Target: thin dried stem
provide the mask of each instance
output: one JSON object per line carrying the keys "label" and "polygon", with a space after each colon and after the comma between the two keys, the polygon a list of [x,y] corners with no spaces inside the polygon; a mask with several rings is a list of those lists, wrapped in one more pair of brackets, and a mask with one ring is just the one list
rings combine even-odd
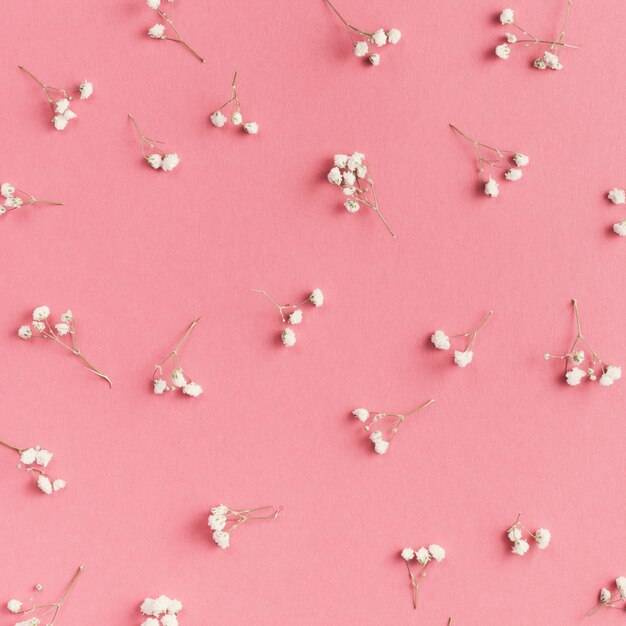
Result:
{"label": "thin dried stem", "polygon": [[19,448],[1,440],[0,441],[0,445],[1,445],[7,448],[15,451],[19,453],[20,454],[26,450],[26,448]]}
{"label": "thin dried stem", "polygon": [[53,111],[55,107],[55,103],[49,92],[54,91],[62,93],[65,98],[71,99],[71,97],[66,89],[53,87],[46,84],[32,73],[32,72],[22,65],[21,64],[17,66],[34,80],[41,88]]}
{"label": "thin dried stem", "polygon": [[158,150],[163,157],[165,155],[164,151],[160,150],[155,144],[164,144],[164,142],[159,140],[153,139],[145,135],[141,130],[137,122],[133,116],[129,113],[129,117],[132,122],[141,141],[141,147],[144,158],[146,158],[145,146],[146,142],[152,149]]}
{"label": "thin dried stem", "polygon": [[373,33],[369,33],[358,28],[348,23],[346,19],[341,15],[337,9],[330,0],[326,0],[327,3],[332,10],[342,22],[347,29],[357,33],[358,34],[370,38],[373,36]]}
{"label": "thin dried stem", "polygon": [[161,16],[161,18],[167,22],[172,29],[176,35],[176,39],[169,37],[164,37],[165,40],[172,41],[176,43],[180,43],[199,60],[204,63],[205,59],[188,44],[183,38],[173,23],[170,17],[166,14],[160,9],[156,9],[157,13]]}
{"label": "thin dried stem", "polygon": [[264,290],[251,288],[250,290],[254,292],[262,294],[265,298],[269,300],[278,310],[281,316],[283,324],[287,322],[284,312],[286,310],[294,310],[308,302],[311,298],[307,298],[301,302],[297,304],[290,304],[280,305],[268,292]]}
{"label": "thin dried stem", "polygon": [[186,373],[182,367],[180,361],[180,352],[184,343],[185,343],[191,333],[202,317],[199,317],[190,323],[180,339],[172,350],[162,359],[160,363],[156,365],[153,374],[153,378],[158,371],[161,375],[163,371],[163,366],[169,359],[173,357],[177,368]]}

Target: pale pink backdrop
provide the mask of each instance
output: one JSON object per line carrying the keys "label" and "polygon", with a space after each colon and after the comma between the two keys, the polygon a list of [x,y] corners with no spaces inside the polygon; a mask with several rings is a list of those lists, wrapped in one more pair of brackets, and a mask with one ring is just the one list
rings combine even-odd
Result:
{"label": "pale pink backdrop", "polygon": [[[150,41],[144,33],[156,18],[141,0],[86,3],[3,2],[2,70],[3,114],[0,177],[41,196],[60,197],[66,206],[29,208],[1,218],[1,437],[23,446],[39,443],[56,453],[50,469],[68,480],[66,492],[45,498],[15,467],[16,457],[1,449],[0,598],[23,597],[40,581],[52,600],[81,562],[86,570],[58,620],[59,626],[83,623],[140,624],[139,603],[146,596],[166,593],[184,601],[181,625],[429,624],[528,626],[581,623],[601,586],[626,573],[623,417],[626,386],[567,388],[559,364],[543,362],[543,352],[565,350],[575,331],[570,298],[579,298],[585,332],[605,359],[626,366],[624,243],[609,230],[626,212],[606,201],[606,191],[626,183],[624,152],[625,4],[616,0],[575,4],[568,39],[585,47],[562,54],[563,72],[532,70],[533,52],[516,50],[506,63],[492,54],[503,35],[497,2],[336,1],[341,11],[361,28],[399,27],[404,35],[397,46],[383,49],[378,69],[356,60],[340,23],[322,0],[306,2],[177,1],[176,22],[190,43],[208,58],[204,66],[174,43]],[[379,200],[399,239],[393,241],[372,213],[348,214],[324,176],[334,152],[363,150],[379,189]],[[84,352],[114,380],[112,390],[55,346],[19,341],[14,330],[41,304],[75,313]],[[471,146],[447,128],[451,121],[481,140],[530,154],[531,162],[519,183],[503,183],[498,200],[487,199],[477,187]],[[197,315],[203,317],[182,357],[205,391],[199,399],[151,395],[151,368]],[[96,95],[74,107],[79,116],[62,134],[52,129],[42,91],[16,68],[20,62],[52,84],[94,80]],[[214,545],[205,521],[210,507],[221,502],[237,507],[274,503],[286,507],[280,520],[242,527],[226,552]],[[386,457],[375,456],[360,424],[348,414],[357,406],[401,412],[433,396],[437,404],[406,422]],[[278,314],[250,288],[266,288],[280,300],[302,298],[317,286],[327,295],[323,309],[307,308],[295,349],[277,346]],[[496,313],[477,341],[473,364],[462,371],[427,343],[435,327],[454,333],[472,328],[491,306]],[[432,542],[444,545],[449,556],[428,574],[416,613],[400,548]],[[244,116],[261,124],[256,138],[210,126],[207,115],[227,98],[233,69],[237,68]],[[547,526],[555,536],[549,549],[515,558],[502,535],[520,510],[529,526]],[[154,172],[143,163],[128,113],[183,159],[175,173]],[[548,36],[558,33],[566,1],[527,0],[514,5],[521,23]],[[604,610],[595,624],[621,624],[623,614]],[[0,623],[13,624],[5,610]]]}

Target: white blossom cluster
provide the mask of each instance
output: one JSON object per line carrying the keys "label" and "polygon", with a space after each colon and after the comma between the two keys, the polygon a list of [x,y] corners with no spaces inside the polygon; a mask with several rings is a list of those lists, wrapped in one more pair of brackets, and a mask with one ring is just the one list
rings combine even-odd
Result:
{"label": "white blossom cluster", "polygon": [[129,114],[129,117],[132,122],[141,141],[141,148],[143,157],[147,163],[151,167],[155,170],[160,170],[167,172],[173,171],[180,164],[180,158],[177,153],[166,152],[158,149],[156,145],[164,143],[147,136],[143,133],[133,116]]}
{"label": "white blossom cluster", "polygon": [[395,28],[386,29],[380,28],[371,33],[359,32],[359,34],[365,37],[354,44],[353,51],[356,56],[360,58],[367,57],[370,64],[377,67],[380,63],[380,54],[375,50],[390,44],[395,45],[401,40],[401,31]]}
{"label": "white blossom cluster", "polygon": [[[223,504],[211,509],[211,513],[208,518],[208,526],[213,532],[212,537],[214,542],[222,549],[226,549],[230,547],[230,534],[241,525],[251,520],[258,520],[277,519],[282,511],[282,507],[265,506],[242,510],[231,509]],[[273,508],[274,512],[266,515],[253,515],[253,513],[269,510]]]}
{"label": "white blossom cluster", "polygon": [[64,203],[48,200],[39,200],[30,194],[14,187],[15,186],[8,182],[3,182],[0,187],[0,193],[4,199],[3,203],[0,206],[0,215],[13,211],[20,208],[26,203],[32,205],[38,203],[61,205]]}
{"label": "white blossom cluster", "polygon": [[587,618],[602,608],[616,608],[622,610],[626,609],[626,604],[619,605],[617,604],[626,602],[626,577],[621,576],[616,579],[615,583],[617,590],[614,594],[607,587],[602,587],[599,593],[599,600],[597,606],[587,613]]}
{"label": "white blossom cluster", "polygon": [[33,338],[33,331],[40,336],[50,336],[61,337],[69,334],[74,330],[73,325],[73,313],[69,310],[61,315],[61,321],[52,327],[48,321],[50,314],[50,309],[46,306],[41,306],[34,309],[33,314],[33,323],[21,326],[18,330],[18,336],[23,339],[27,340]]}
{"label": "white blossom cluster", "polygon": [[512,545],[511,550],[513,554],[523,556],[528,552],[530,545],[527,539],[528,536],[534,539],[538,548],[543,549],[547,548],[551,539],[551,534],[549,530],[544,528],[540,528],[533,533],[528,530],[524,525],[519,522],[519,515],[518,519],[512,527],[507,530],[507,536]]}
{"label": "white blossom cluster", "polygon": [[46,469],[54,454],[38,446],[25,449],[20,452],[20,462],[17,469],[24,469],[29,472],[35,477],[38,488],[46,495],[50,495],[65,488],[66,484],[64,480],[51,478],[47,472]]}
{"label": "white blossom cluster", "polygon": [[182,610],[183,606],[180,600],[172,599],[165,595],[162,595],[157,598],[146,598],[141,605],[140,610],[143,615],[149,617],[140,626],[179,626],[177,614]]}
{"label": "white blossom cluster", "polygon": [[[232,94],[230,98],[218,109],[213,112],[210,116],[210,120],[213,125],[218,128],[222,128],[228,123],[229,119],[233,126],[242,128],[247,134],[256,135],[259,131],[259,124],[256,122],[245,122],[244,123],[236,84],[237,78],[237,72],[235,72],[231,86]],[[229,116],[227,117],[222,110],[229,106]]]}
{"label": "white blossom cluster", "polygon": [[[515,182],[520,180],[523,176],[523,172],[521,168],[529,164],[529,156],[517,152],[513,153],[512,160],[515,166],[502,154],[498,155],[508,168],[503,177],[508,181]],[[500,191],[498,182],[490,175],[484,186],[484,194],[494,198],[498,196]]]}
{"label": "white blossom cluster", "polygon": [[[423,546],[417,549],[409,547],[402,549],[400,554],[401,558],[405,561],[413,590],[413,608],[417,609],[417,600],[419,590],[427,573],[427,568],[433,561],[439,563],[444,560],[446,553],[442,546],[435,544],[431,544],[427,548]],[[410,564],[419,564],[412,569]]]}
{"label": "white blossom cluster", "polygon": [[[613,203],[617,205],[622,205],[626,203],[626,190],[619,188],[613,188],[608,194],[608,199]],[[626,219],[618,222],[613,225],[613,232],[620,236],[626,236]]]}

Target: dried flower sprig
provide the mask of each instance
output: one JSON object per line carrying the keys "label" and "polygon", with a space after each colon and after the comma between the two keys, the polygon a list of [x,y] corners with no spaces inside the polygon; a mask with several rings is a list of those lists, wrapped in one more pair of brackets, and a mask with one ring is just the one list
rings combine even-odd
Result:
{"label": "dried flower sprig", "polygon": [[613,593],[605,587],[600,590],[598,604],[587,613],[585,617],[590,617],[602,608],[610,608],[622,610],[626,609],[626,603],[618,607],[618,603],[626,602],[626,577],[621,576],[616,579],[615,583],[617,588],[617,592]]}
{"label": "dried flower sprig", "polygon": [[[161,9],[161,0],[147,0],[147,5],[157,13],[165,23],[157,23],[148,29],[148,34],[151,38],[166,41],[172,41],[182,45],[198,59],[204,63],[205,59],[198,53],[185,41],[178,30],[173,23],[171,16],[169,16]],[[171,37],[166,34],[166,25],[170,27],[175,35],[175,37]],[[173,11],[174,0],[168,0],[172,6]]]}
{"label": "dried flower sprig", "polygon": [[93,83],[85,80],[77,86],[66,88],[58,88],[47,85],[22,65],[17,66],[34,80],[41,88],[55,116],[51,120],[56,130],[64,130],[69,121],[76,118],[77,114],[69,108],[73,98],[72,93],[79,94],[81,100],[87,100],[93,93]]}
{"label": "dried flower sprig", "polygon": [[352,411],[352,415],[358,419],[364,426],[365,430],[369,432],[373,426],[384,420],[393,422],[390,432],[386,439],[381,430],[372,431],[369,438],[373,443],[375,452],[379,454],[385,454],[387,451],[399,428],[408,416],[418,412],[432,404],[436,400],[432,399],[418,407],[404,413],[390,413],[378,411],[372,411],[362,408],[358,408]]}
{"label": "dried flower sprig", "polygon": [[[241,510],[234,510],[225,505],[221,504],[211,509],[211,514],[208,519],[208,525],[214,531],[212,537],[214,541],[220,548],[225,549],[230,546],[230,533],[240,526],[248,521],[277,519],[281,514],[283,507],[267,506],[258,507]],[[265,515],[253,515],[255,512],[273,510],[272,513]]]}
{"label": "dried flower sprig", "polygon": [[256,289],[251,290],[255,292],[260,293],[272,303],[278,310],[281,317],[282,324],[281,339],[284,346],[289,347],[293,347],[296,343],[296,335],[291,326],[297,325],[301,323],[303,318],[303,313],[300,307],[308,303],[312,304],[317,308],[322,306],[324,302],[324,297],[323,293],[320,289],[316,288],[306,299],[297,304],[287,304],[281,305],[264,290]]}
{"label": "dried flower sprig", "polygon": [[[157,147],[156,144],[163,144],[164,142],[150,138],[144,135],[133,116],[129,113],[129,117],[132,122],[141,141],[142,154],[145,161],[155,170],[161,169],[163,171],[170,172],[178,166],[180,159],[177,153],[167,153]],[[146,155],[146,146],[150,148],[153,152]]]}
{"label": "dried flower sprig", "polygon": [[[192,397],[197,397],[203,392],[202,388],[198,383],[193,381],[189,375],[182,366],[180,360],[180,350],[192,331],[199,322],[200,318],[196,318],[188,327],[181,338],[172,351],[164,357],[160,363],[156,365],[153,374],[153,390],[155,394],[160,395],[165,392],[181,390],[183,394]],[[171,359],[174,367],[170,374],[171,385],[164,378],[163,366]]]}
{"label": "dried flower sprig", "polygon": [[13,211],[22,207],[25,203],[31,205],[38,204],[63,205],[64,203],[60,201],[47,200],[35,198],[32,194],[14,187],[11,183],[5,182],[0,187],[0,194],[5,198],[4,205],[0,205],[0,215]]}
{"label": "dried flower sprig", "polygon": [[[621,366],[609,365],[599,356],[582,334],[578,303],[574,298],[572,302],[575,313],[577,329],[577,333],[571,347],[567,353],[562,355],[553,355],[549,353],[544,353],[544,360],[560,359],[565,361],[565,374],[567,385],[574,386],[580,384],[583,378],[587,377],[591,381],[599,380],[599,384],[606,388],[622,377],[622,371]],[[590,351],[591,357],[587,357],[584,350],[580,349],[585,347]]]}
{"label": "dried flower sprig", "polygon": [[479,332],[491,317],[493,314],[493,310],[490,310],[486,316],[476,328],[470,331],[448,337],[443,330],[436,330],[431,337],[431,341],[435,348],[448,351],[451,347],[450,339],[462,337],[468,338],[468,342],[463,350],[454,350],[454,363],[458,366],[463,368],[472,362],[473,354],[472,348]]}
{"label": "dried flower sprig", "polygon": [[529,549],[529,543],[525,537],[524,532],[535,540],[538,548],[543,549],[547,548],[551,539],[551,534],[549,530],[545,528],[540,528],[533,533],[523,524],[520,521],[521,517],[521,513],[519,513],[515,522],[507,531],[507,536],[513,545],[511,549],[512,553],[521,556],[525,555]]}
{"label": "dried flower sprig", "polygon": [[[424,547],[415,550],[409,547],[405,548],[401,551],[401,558],[405,561],[413,590],[413,608],[417,609],[418,596],[420,588],[427,573],[427,569],[429,565],[433,560],[439,563],[445,558],[446,554],[444,548],[436,544],[431,544],[428,548]],[[415,561],[418,565],[416,570],[412,570],[409,563]],[[453,619],[450,617],[449,625]]]}
{"label": "dried flower sprig", "polygon": [[[362,58],[367,56],[371,65],[376,66],[380,65],[380,55],[376,52],[370,53],[369,46],[372,45],[378,48],[385,46],[388,43],[396,45],[400,40],[401,36],[401,31],[395,28],[386,29],[380,28],[373,32],[368,32],[356,27],[349,23],[339,12],[330,0],[326,0],[329,6],[345,26],[353,46],[353,52],[357,57]],[[355,42],[354,35],[365,38]]]}
{"label": "dried flower sprig", "polygon": [[177,616],[184,606],[180,600],[172,599],[165,595],[162,595],[157,598],[145,598],[139,609],[143,615],[148,616],[148,619],[143,622],[141,626],[178,626],[179,622]]}
{"label": "dried flower sprig", "polygon": [[[85,566],[81,565],[57,601],[53,603],[37,604],[32,596],[26,604],[17,599],[11,599],[7,604],[7,608],[12,614],[24,617],[29,616],[25,621],[21,621],[14,626],[37,626],[43,622],[41,618],[50,615],[45,621],[46,626],[53,626],[58,615],[65,601],[72,590]],[[44,588],[39,584],[35,586],[36,591],[40,591]],[[24,607],[30,605],[29,609]]]}
{"label": "dried flower sprig", "polygon": [[[71,309],[61,315],[61,322],[52,327],[49,320],[50,310],[48,306],[39,306],[33,312],[33,316],[32,329],[30,324],[24,325],[19,328],[17,332],[18,336],[22,339],[27,340],[34,338],[41,338],[52,341],[67,349],[75,356],[82,360],[88,370],[107,381],[111,388],[112,385],[111,381],[107,375],[97,368],[84,356],[79,347],[76,332],[76,327],[74,317]],[[67,337],[71,338],[71,345],[60,338]]]}
{"label": "dried flower sprig", "polygon": [[[626,203],[626,190],[619,188],[613,188],[608,194],[608,198],[613,204],[618,205],[622,205]],[[617,235],[622,236],[626,236],[626,219],[625,219],[613,225],[613,230]]]}
{"label": "dried flower sprig", "polygon": [[561,70],[563,67],[556,52],[563,48],[579,48],[579,46],[569,44],[564,41],[567,27],[570,19],[572,7],[572,0],[567,0],[567,10],[565,20],[562,28],[557,38],[553,41],[549,39],[541,38],[535,36],[515,22],[515,17],[513,9],[508,8],[503,10],[500,16],[500,20],[501,24],[513,27],[522,33],[523,38],[520,39],[513,33],[506,32],[506,37],[507,43],[500,44],[496,47],[495,52],[498,57],[505,60],[509,58],[511,51],[511,46],[521,44],[525,47],[540,44],[548,44],[548,48],[544,51],[543,55],[534,61],[533,66],[537,69],[543,70],[547,68],[554,70]]}
{"label": "dried flower sprig", "polygon": [[229,107],[229,116],[231,121],[234,126],[241,126],[246,133],[254,135],[259,132],[259,126],[257,122],[243,122],[243,118],[241,112],[240,102],[237,90],[236,81],[237,81],[238,71],[235,71],[231,85],[231,97],[218,109],[210,115],[210,120],[213,125],[218,128],[222,128],[227,123],[229,118],[223,112],[224,108]]}
{"label": "dried flower sprig", "polygon": [[31,474],[42,493],[49,495],[65,488],[66,482],[61,479],[55,479],[50,476],[46,469],[54,454],[42,448],[38,445],[27,448],[21,448],[0,440],[0,445],[17,453],[20,458],[17,468],[22,469]]}
{"label": "dried flower sprig", "polygon": [[[464,133],[454,124],[450,123],[450,127],[472,144],[477,158],[479,179],[484,185],[484,193],[489,196],[494,198],[499,195],[499,185],[495,179],[490,175],[494,168],[503,168],[508,170],[504,173],[504,178],[509,181],[517,181],[521,179],[523,174],[520,168],[529,164],[529,157],[519,152],[492,147],[473,139]],[[488,178],[485,181],[485,171],[484,164],[490,167]],[[482,147],[487,153],[488,157],[481,150]],[[515,164],[516,168],[511,162]]]}
{"label": "dried flower sprig", "polygon": [[350,156],[341,153],[334,156],[334,164],[327,176],[327,180],[332,184],[341,188],[346,199],[344,206],[349,213],[357,213],[363,204],[376,212],[393,238],[397,238],[379,208],[373,181],[364,162],[365,155],[359,152],[355,152]]}

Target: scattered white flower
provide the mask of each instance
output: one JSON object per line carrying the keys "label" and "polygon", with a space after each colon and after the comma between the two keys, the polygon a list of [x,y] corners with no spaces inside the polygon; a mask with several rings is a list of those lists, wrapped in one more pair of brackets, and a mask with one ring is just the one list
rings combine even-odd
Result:
{"label": "scattered white flower", "polygon": [[47,467],[53,456],[53,454],[47,450],[43,449],[38,449],[36,452],[36,456],[35,461],[39,466]]}
{"label": "scattered white flower", "polygon": [[212,536],[214,541],[220,548],[225,549],[230,546],[230,537],[228,532],[220,531],[215,531]]}
{"label": "scattered white flower", "polygon": [[71,310],[67,311],[61,315],[61,321],[67,324],[70,324],[73,320],[73,314]]}
{"label": "scattered white flower", "polygon": [[147,4],[151,9],[156,10],[160,7],[160,4],[161,0],[147,0]]}
{"label": "scattered white flower", "polygon": [[37,455],[37,450],[34,448],[28,448],[22,452],[20,458],[20,462],[26,465],[30,465],[34,463],[36,459]]}
{"label": "scattered white flower", "polygon": [[445,557],[445,550],[440,546],[436,544],[431,544],[428,548],[428,550],[431,555],[437,562],[441,562]]}
{"label": "scattered white flower", "polygon": [[54,326],[57,331],[58,335],[62,336],[66,335],[70,332],[70,328],[69,324],[62,322],[63,323],[58,323]]}
{"label": "scattered white flower", "polygon": [[281,339],[283,343],[286,347],[293,347],[296,343],[296,336],[293,330],[289,328],[283,328],[281,335]]}
{"label": "scattered white flower", "polygon": [[473,356],[473,352],[469,350],[463,351],[455,350],[454,355],[454,361],[456,365],[463,368],[470,364],[472,360]]}
{"label": "scattered white flower", "polygon": [[49,307],[45,306],[41,306],[36,308],[33,312],[33,320],[37,321],[41,321],[45,320],[49,317],[50,313]]}
{"label": "scattered white flower", "polygon": [[524,556],[528,551],[530,546],[527,541],[522,539],[523,540],[516,540],[513,544],[512,548],[512,552],[517,555]]}
{"label": "scattered white flower", "polygon": [[622,368],[619,366],[609,365],[606,369],[606,374],[611,377],[613,381],[616,381],[622,378]]}
{"label": "scattered white flower", "polygon": [[296,325],[301,323],[303,318],[303,313],[301,309],[297,309],[294,311],[289,315],[288,322],[293,325]]}
{"label": "scattered white flower", "polygon": [[242,115],[240,111],[234,111],[231,116],[231,120],[232,124],[236,126],[242,124],[243,120]]}
{"label": "scattered white flower", "polygon": [[337,185],[341,185],[343,181],[343,177],[339,167],[336,166],[331,169],[327,175],[327,180],[331,183]]}
{"label": "scattered white flower", "polygon": [[449,338],[444,331],[440,330],[436,330],[431,337],[431,341],[436,348],[442,350],[449,350],[451,346]]}
{"label": "scattered white flower", "polygon": [[319,288],[315,288],[309,297],[309,299],[315,307],[322,307],[324,300],[324,296],[322,292]]}
{"label": "scattered white flower", "polygon": [[362,422],[366,422],[369,417],[369,411],[366,409],[362,408],[358,408],[354,410],[353,409],[352,413],[358,420]]}
{"label": "scattered white flower", "polygon": [[537,544],[538,548],[543,549],[547,548],[550,542],[551,538],[551,534],[549,530],[544,528],[539,528],[535,533],[535,540]]}
{"label": "scattered white flower", "polygon": [[4,182],[0,187],[0,194],[6,198],[11,198],[15,192],[15,190],[14,186],[9,183]]}
{"label": "scattered white flower", "polygon": [[48,477],[44,475],[40,475],[37,481],[37,485],[41,491],[48,495],[52,494],[53,490],[52,483]]}
{"label": "scattered white flower", "polygon": [[46,324],[43,322],[37,321],[32,322],[32,327],[37,331],[41,333],[42,332],[46,329]]}
{"label": "scattered white flower", "polygon": [[184,387],[187,383],[187,381],[182,370],[180,369],[174,369],[171,374],[171,378],[172,384],[176,387],[180,388]]}
{"label": "scattered white flower", "polygon": [[342,169],[347,167],[347,163],[349,158],[349,156],[344,154],[338,154],[334,156],[334,164],[336,168],[340,168]]}
{"label": "scattered white flower", "polygon": [[513,542],[522,538],[522,532],[520,528],[516,526],[513,526],[515,527],[510,528],[507,534],[509,540]]}
{"label": "scattered white flower", "polygon": [[163,157],[158,153],[154,153],[147,156],[146,160],[150,166],[154,169],[160,169],[162,165],[163,161]]}
{"label": "scattered white flower", "polygon": [[227,519],[225,515],[221,515],[211,514],[208,519],[208,523],[209,527],[213,530],[223,530],[227,523]]}
{"label": "scattered white flower", "polygon": [[489,196],[494,198],[499,195],[499,187],[497,182],[490,176],[484,187],[484,193]]}
{"label": "scattered white flower", "polygon": [[148,29],[148,34],[151,38],[158,39],[165,39],[165,25],[160,23],[156,23]]}
{"label": "scattered white flower", "polygon": [[62,114],[66,112],[69,108],[70,103],[68,99],[67,98],[63,98],[58,100],[55,102],[55,112],[59,114]]}
{"label": "scattered white flower", "polygon": [[522,167],[528,165],[529,161],[529,157],[520,153],[515,153],[513,158],[515,163],[518,167]]}
{"label": "scattered white flower", "polygon": [[512,168],[505,173],[505,178],[510,181],[517,181],[521,179],[523,174],[522,170],[520,169]]}
{"label": "scattered white flower", "polygon": [[85,80],[79,85],[80,99],[85,100],[89,98],[93,94],[94,88],[93,83],[89,81]]}
{"label": "scattered white flower", "polygon": [[198,383],[191,381],[186,385],[182,388],[183,394],[193,397],[197,397],[203,392],[202,387]]}
{"label": "scattered white flower", "polygon": [[600,592],[600,602],[604,604],[608,603],[610,600],[612,595],[610,591],[606,588],[602,588]]}
{"label": "scattered white flower", "polygon": [[420,565],[426,565],[431,559],[431,555],[428,549],[424,547],[420,547],[416,552],[416,556],[415,557],[417,561],[418,561]]}
{"label": "scattered white flower", "polygon": [[[573,353],[572,358],[575,363],[579,364],[583,362],[585,357],[585,353],[581,350],[582,351],[577,351]],[[549,359],[549,354],[548,357]]]}
{"label": "scattered white flower", "polygon": [[614,188],[608,193],[608,199],[615,204],[620,205],[626,203],[626,192],[624,189]]}
{"label": "scattered white flower", "polygon": [[165,391],[167,387],[167,383],[164,379],[158,378],[153,380],[153,390],[155,394],[160,395]]}
{"label": "scattered white flower", "polygon": [[514,23],[514,12],[512,9],[508,8],[504,9],[500,15],[500,22],[504,25],[509,25]]}
{"label": "scattered white flower", "polygon": [[511,50],[509,46],[506,44],[499,44],[495,49],[495,53],[499,58],[504,59],[508,59],[510,55]]}
{"label": "scattered white flower", "polygon": [[376,53],[369,56],[369,60],[372,65],[377,66],[380,64],[380,55]]}
{"label": "scattered white flower", "polygon": [[387,31],[387,38],[388,42],[395,45],[396,44],[400,41],[401,37],[401,31],[395,28],[392,28]]}
{"label": "scattered white flower", "polygon": [[512,44],[517,42],[517,36],[511,33],[507,32],[506,34],[507,42]]}
{"label": "scattered white flower", "polygon": [[577,367],[574,367],[566,373],[566,381],[568,385],[573,386],[578,385],[587,374],[585,371]]}
{"label": "scattered white flower", "polygon": [[243,125],[244,130],[249,134],[257,134],[259,131],[259,125],[255,122],[248,122]]}
{"label": "scattered white flower", "polygon": [[600,378],[599,382],[600,386],[606,387],[612,385],[614,382],[613,378],[606,373],[604,373]]}
{"label": "scattered white flower", "polygon": [[24,325],[18,329],[18,336],[23,339],[30,339],[32,336],[32,332],[30,326]]}
{"label": "scattered white flower", "polygon": [[545,70],[547,66],[545,62],[542,58],[541,58],[534,60],[533,64],[536,69]]}
{"label": "scattered white flower", "polygon": [[387,35],[384,29],[381,28],[373,33],[372,40],[378,48],[384,46],[387,42]]}
{"label": "scattered white flower", "polygon": [[216,111],[210,115],[210,119],[211,123],[215,126],[219,128],[223,127],[227,122],[227,117],[220,111]]}
{"label": "scattered white flower", "polygon": [[626,577],[621,576],[616,579],[616,585],[622,599],[626,599]]}
{"label": "scattered white flower", "polygon": [[175,153],[167,153],[163,158],[161,167],[163,171],[172,171],[176,167],[177,167],[180,161],[179,156]]}
{"label": "scattered white flower", "polygon": [[354,49],[354,54],[358,57],[362,57],[366,56],[369,50],[367,43],[364,41],[359,41],[355,44]]}
{"label": "scattered white flower", "polygon": [[626,236],[626,220],[624,220],[620,222],[613,225],[613,230],[617,235],[622,236]]}
{"label": "scattered white flower", "polygon": [[349,200],[345,202],[344,201],[344,206],[348,212],[353,213],[355,213],[359,211],[360,207],[360,203],[354,200]]}
{"label": "scattered white flower", "polygon": [[559,62],[558,56],[548,51],[546,51],[543,56],[543,59],[547,67],[554,70],[558,70],[562,69],[562,65]]}
{"label": "scattered white flower", "polygon": [[15,614],[20,612],[22,607],[22,602],[19,602],[21,601],[15,599],[11,599],[7,604],[7,607],[10,612]]}
{"label": "scattered white flower", "polygon": [[415,557],[415,553],[413,549],[411,548],[404,548],[401,552],[401,556],[405,561],[409,561]]}

